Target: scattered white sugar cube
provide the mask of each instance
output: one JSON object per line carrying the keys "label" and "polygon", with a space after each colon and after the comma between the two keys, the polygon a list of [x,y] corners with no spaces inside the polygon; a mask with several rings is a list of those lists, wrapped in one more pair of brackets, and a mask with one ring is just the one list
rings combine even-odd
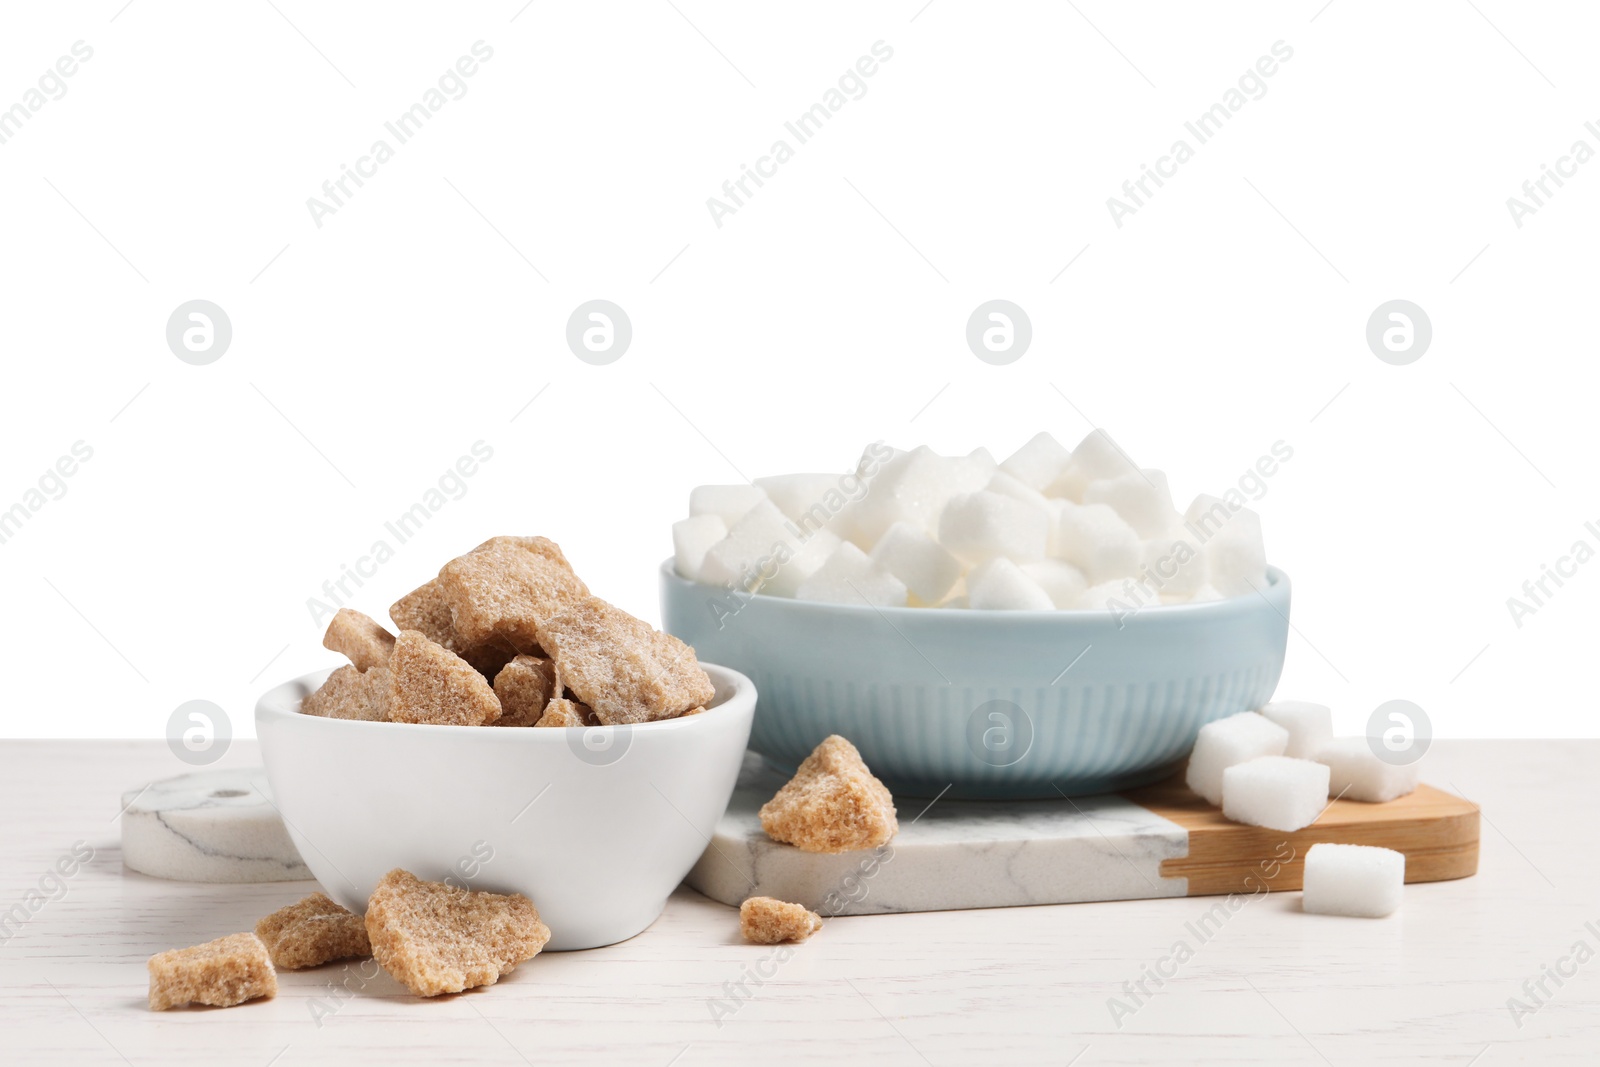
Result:
{"label": "scattered white sugar cube", "polygon": [[1138,471],[1137,465],[1102,429],[1095,429],[1085,436],[1072,453],[1074,463],[1090,479],[1118,478]]}
{"label": "scattered white sugar cube", "polygon": [[1375,918],[1387,917],[1398,909],[1402,900],[1406,865],[1403,853],[1381,847],[1331,843],[1316,843],[1308,850],[1304,863],[1302,908],[1309,913]]}
{"label": "scattered white sugar cube", "polygon": [[947,503],[938,525],[938,540],[952,554],[971,564],[978,564],[997,557],[1003,557],[1019,562],[1033,561],[1045,558],[1048,540],[1049,516],[1047,508],[987,490],[956,495]]}
{"label": "scattered white sugar cube", "polygon": [[793,555],[799,546],[788,519],[763,495],[762,499],[729,528],[727,536],[709,548],[701,565],[699,581],[724,586],[729,583],[748,592],[757,592],[776,570],[779,545]]}
{"label": "scattered white sugar cube", "polygon": [[1222,780],[1222,809],[1225,817],[1235,822],[1286,832],[1296,831],[1312,824],[1328,804],[1329,767],[1311,760],[1277,756],[1263,756],[1224,768]]}
{"label": "scattered white sugar cube", "polygon": [[1337,739],[1323,743],[1315,758],[1330,767],[1330,796],[1366,802],[1385,802],[1407,795],[1416,789],[1419,779],[1419,766],[1416,762],[1398,767],[1381,759],[1372,751],[1367,737]]}
{"label": "scattered white sugar cube", "polygon": [[1108,504],[1144,538],[1154,537],[1170,529],[1179,519],[1171,497],[1165,472],[1153,469],[1145,469],[1115,478],[1092,480],[1083,491],[1083,502],[1087,504],[1099,503]]}
{"label": "scattered white sugar cube", "polygon": [[1041,432],[1024,444],[1001,464],[1001,470],[1009,476],[1035,490],[1042,490],[1053,483],[1072,458],[1072,454],[1047,432]]}
{"label": "scattered white sugar cube", "polygon": [[1259,516],[1248,508],[1234,507],[1224,499],[1202,494],[1195,498],[1185,513],[1187,530],[1203,545],[1207,559],[1208,581],[1224,596],[1235,596],[1263,589],[1266,583],[1266,559]]}
{"label": "scattered white sugar cube", "polygon": [[1183,533],[1173,534],[1169,533],[1144,541],[1142,563],[1148,570],[1151,583],[1156,585],[1164,602],[1181,602],[1189,600],[1206,585],[1206,561],[1203,549]]}
{"label": "scattered white sugar cube", "polygon": [[836,550],[844,543],[840,537],[827,529],[818,529],[802,542],[789,558],[776,567],[776,573],[766,580],[760,590],[763,594],[788,597],[793,597],[801,582],[815,573]]}
{"label": "scattered white sugar cube", "polygon": [[961,577],[963,569],[961,562],[919,527],[906,523],[896,523],[888,529],[872,550],[871,558],[902,581],[919,604],[937,604],[945,598]]}
{"label": "scattered white sugar cube", "polygon": [[865,495],[850,508],[848,532],[852,541],[869,550],[895,522],[908,522],[932,533],[937,531],[941,514],[952,496],[982,489],[992,475],[981,460],[968,457],[943,457],[924,446],[885,464],[873,479]]}
{"label": "scattered white sugar cube", "polygon": [[1253,712],[1244,712],[1208,723],[1202,727],[1190,756],[1186,777],[1189,788],[1212,804],[1220,806],[1222,802],[1223,774],[1227,768],[1262,756],[1282,756],[1288,741],[1288,731]]}
{"label": "scattered white sugar cube", "polygon": [[1047,559],[1022,565],[1021,570],[1040,585],[1057,609],[1066,609],[1075,607],[1087,590],[1087,580],[1080,569],[1060,559]]}
{"label": "scattered white sugar cube", "polygon": [[901,580],[876,563],[854,543],[842,542],[821,566],[798,585],[795,594],[796,599],[828,602],[849,605],[867,604],[880,607],[903,607],[907,605],[907,587]]}
{"label": "scattered white sugar cube", "polygon": [[759,502],[766,499],[766,494],[759,486],[747,484],[704,485],[693,488],[690,495],[690,517],[708,514],[717,515],[730,530],[746,514]]}
{"label": "scattered white sugar cube", "polygon": [[1331,710],[1327,706],[1303,701],[1275,701],[1264,705],[1260,710],[1261,715],[1289,731],[1289,739],[1285,754],[1292,758],[1316,760],[1323,746],[1333,739]]}
{"label": "scattered white sugar cube", "polygon": [[1043,588],[1012,561],[1003,557],[997,557],[972,569],[967,578],[968,593],[967,600],[970,608],[988,610],[1052,610],[1055,606]]}
{"label": "scattered white sugar cube", "polygon": [[1047,497],[1063,499],[1082,504],[1084,492],[1092,478],[1084,467],[1074,461],[1063,467],[1054,480],[1042,490]]}
{"label": "scattered white sugar cube", "polygon": [[698,579],[704,558],[709,548],[728,534],[728,527],[719,516],[712,514],[689,517],[673,524],[672,531],[674,546],[676,571],[680,576],[692,581]]}
{"label": "scattered white sugar cube", "polygon": [[834,513],[841,509],[846,498],[840,486],[841,474],[804,473],[758,478],[754,482],[785,516],[810,530],[828,525]]}
{"label": "scattered white sugar cube", "polygon": [[1095,584],[1135,574],[1143,557],[1143,544],[1138,534],[1108,504],[1069,505],[1061,510],[1057,531],[1057,549],[1059,556],[1083,570],[1088,580]]}

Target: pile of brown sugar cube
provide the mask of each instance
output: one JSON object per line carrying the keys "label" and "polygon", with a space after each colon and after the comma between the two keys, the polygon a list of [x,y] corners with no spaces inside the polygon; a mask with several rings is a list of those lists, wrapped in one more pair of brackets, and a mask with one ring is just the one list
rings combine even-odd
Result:
{"label": "pile of brown sugar cube", "polygon": [[323,644],[350,659],[302,702],[302,712],[325,717],[424,724],[565,727],[630,725],[701,713],[715,690],[690,647],[590,593],[554,541],[541,537],[500,536],[442,566],[436,577],[395,603],[389,610],[399,636],[360,612],[342,608],[329,625]]}
{"label": "pile of brown sugar cube", "polygon": [[196,1004],[223,1007],[277,994],[277,969],[298,970],[341,959],[370,957],[417,996],[429,997],[492,984],[543,949],[551,936],[532,901],[524,895],[471,891],[443,883],[422,881],[403,869],[391,870],[372,892],[364,917],[350,912],[319,892],[259,920],[253,933],[237,933],[192,947],[160,953],[149,959],[149,1006],[156,1011]]}

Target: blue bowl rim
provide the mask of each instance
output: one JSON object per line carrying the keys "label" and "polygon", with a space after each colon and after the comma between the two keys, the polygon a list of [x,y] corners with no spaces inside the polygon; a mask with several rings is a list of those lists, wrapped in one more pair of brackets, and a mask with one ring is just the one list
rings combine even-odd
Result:
{"label": "blue bowl rim", "polygon": [[[910,621],[938,618],[967,621],[977,618],[1000,619],[1018,622],[1070,621],[1085,622],[1104,619],[1110,612],[1087,609],[1061,609],[1020,611],[964,608],[890,607],[802,600],[756,593],[739,595],[764,605],[783,605],[779,610],[793,611],[801,615],[840,615],[862,617],[874,615]],[[1163,618],[1197,622],[1231,617],[1244,610],[1255,610],[1257,600],[1283,615],[1276,601],[1286,602],[1291,586],[1289,576],[1281,568],[1267,565],[1267,590],[1199,603],[1157,604],[1138,609],[1133,617],[1151,619]],[[681,586],[734,595],[731,590],[685,578],[676,572],[675,558],[669,556],[661,565],[662,580]]]}

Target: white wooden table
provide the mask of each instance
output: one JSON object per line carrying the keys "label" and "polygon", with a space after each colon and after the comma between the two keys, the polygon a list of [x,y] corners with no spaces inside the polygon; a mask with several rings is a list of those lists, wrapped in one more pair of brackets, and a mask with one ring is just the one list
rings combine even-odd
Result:
{"label": "white wooden table", "polygon": [[[161,742],[131,742],[0,742],[0,911],[20,902],[79,840],[96,856],[0,946],[0,1063],[298,1064],[332,1062],[519,1064],[581,1061],[658,1066],[712,1063],[1039,1064],[1213,1063],[1217,1064],[1600,1063],[1600,957],[1581,964],[1558,988],[1543,969],[1575,970],[1569,955],[1579,940],[1600,954],[1600,867],[1594,841],[1600,818],[1593,781],[1600,742],[1436,742],[1425,778],[1481,803],[1484,819],[1480,875],[1463,881],[1409,886],[1403,911],[1384,921],[1301,915],[1297,893],[1252,900],[1203,944],[1186,928],[1214,902],[1211,897],[838,919],[780,960],[774,949],[741,943],[734,911],[681,888],[653,927],[627,943],[580,953],[541,955],[492,988],[429,1002],[414,999],[383,973],[366,981],[353,965],[281,974],[278,997],[235,1008],[154,1013],[145,1008],[147,956],[252,927],[257,917],[312,890],[311,882],[222,887],[165,882],[123,870],[116,819],[122,789],[183,771]],[[1118,1027],[1109,1007],[1182,939],[1195,953]],[[1549,997],[1518,1026],[1506,1004],[1542,978]],[[256,762],[254,743],[236,742],[219,767]]]}

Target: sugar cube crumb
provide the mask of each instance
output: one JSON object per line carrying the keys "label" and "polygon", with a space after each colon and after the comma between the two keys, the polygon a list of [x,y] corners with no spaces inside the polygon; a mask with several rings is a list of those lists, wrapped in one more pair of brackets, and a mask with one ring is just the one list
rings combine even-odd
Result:
{"label": "sugar cube crumb", "polygon": [[759,944],[773,944],[804,941],[822,927],[821,916],[798,904],[784,902],[771,897],[758,896],[743,900],[739,910],[741,934],[749,941]]}

